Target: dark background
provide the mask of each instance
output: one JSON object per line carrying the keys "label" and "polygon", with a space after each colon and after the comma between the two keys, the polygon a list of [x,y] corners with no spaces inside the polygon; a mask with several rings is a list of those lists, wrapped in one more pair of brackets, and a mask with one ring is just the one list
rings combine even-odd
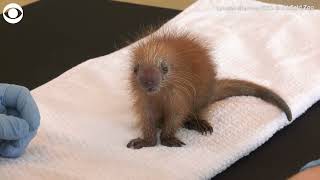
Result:
{"label": "dark background", "polygon": [[[20,23],[11,26],[0,17],[0,82],[19,84],[33,89],[53,79],[67,70],[88,59],[107,54],[124,46],[127,39],[131,39],[135,33],[140,31],[141,27],[162,22],[177,15],[180,11],[143,6],[112,2],[105,0],[86,1],[74,0],[54,0],[50,1],[42,0],[41,1],[24,7],[24,17]],[[220,180],[234,179],[257,180],[284,179],[296,173],[300,167],[309,161],[320,158],[319,128],[320,108],[319,102],[291,125],[276,134],[270,140],[248,156],[243,158],[213,179]]]}

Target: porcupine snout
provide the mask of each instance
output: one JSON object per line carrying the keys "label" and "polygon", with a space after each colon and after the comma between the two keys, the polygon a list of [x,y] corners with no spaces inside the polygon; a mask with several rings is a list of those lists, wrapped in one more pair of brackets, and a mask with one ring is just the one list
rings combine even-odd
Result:
{"label": "porcupine snout", "polygon": [[159,86],[161,77],[160,71],[151,67],[146,67],[148,68],[141,69],[139,74],[138,76],[139,82],[144,89],[148,93],[154,93],[158,91],[159,90]]}

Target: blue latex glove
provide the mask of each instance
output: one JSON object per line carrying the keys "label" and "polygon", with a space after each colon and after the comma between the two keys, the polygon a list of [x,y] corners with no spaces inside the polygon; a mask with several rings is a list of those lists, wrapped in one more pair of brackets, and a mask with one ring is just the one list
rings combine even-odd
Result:
{"label": "blue latex glove", "polygon": [[26,148],[35,135],[40,124],[40,114],[37,106],[28,89],[24,87],[16,85],[2,84],[0,82],[0,156],[2,157],[13,158],[18,157],[23,154]]}

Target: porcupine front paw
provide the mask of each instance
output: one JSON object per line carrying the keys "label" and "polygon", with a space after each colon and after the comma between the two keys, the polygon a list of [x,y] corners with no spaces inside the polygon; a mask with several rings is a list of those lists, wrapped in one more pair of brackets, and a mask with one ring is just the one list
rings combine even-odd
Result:
{"label": "porcupine front paw", "polygon": [[177,138],[175,137],[170,137],[168,138],[161,138],[161,144],[165,146],[172,147],[180,147],[186,144]]}
{"label": "porcupine front paw", "polygon": [[156,145],[156,141],[150,140],[146,140],[141,138],[137,138],[132,140],[127,144],[128,149],[129,148],[135,149],[139,149],[145,147],[151,147]]}

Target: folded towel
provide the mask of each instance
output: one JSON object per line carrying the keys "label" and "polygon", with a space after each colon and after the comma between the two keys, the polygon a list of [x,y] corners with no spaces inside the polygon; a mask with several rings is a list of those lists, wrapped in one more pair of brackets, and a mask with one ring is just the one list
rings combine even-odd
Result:
{"label": "folded towel", "polygon": [[[204,179],[212,177],[225,169],[240,158],[248,154],[266,141],[276,132],[288,124],[285,114],[275,107],[257,98],[251,97],[233,97],[216,103],[211,106],[208,118],[214,129],[213,134],[209,136],[204,136],[196,132],[182,129],[176,135],[188,145],[180,148],[171,148],[159,145],[138,150],[127,149],[126,144],[132,139],[139,135],[139,130],[135,128],[135,119],[130,107],[131,101],[127,86],[129,46],[111,54],[89,60],[73,68],[52,81],[32,91],[41,112],[42,124],[37,136],[29,147],[25,155],[16,161],[0,159],[0,179],[81,179]],[[298,117],[320,98],[320,15],[320,11],[284,10],[266,10],[266,7],[282,9],[286,7],[245,0],[199,0],[165,25],[173,27],[184,28],[198,34],[209,42],[218,67],[218,77],[228,77],[248,80],[271,88],[286,100],[291,108],[294,118]],[[238,10],[231,10],[230,7],[238,7]],[[244,12],[243,7],[251,7]]]}

